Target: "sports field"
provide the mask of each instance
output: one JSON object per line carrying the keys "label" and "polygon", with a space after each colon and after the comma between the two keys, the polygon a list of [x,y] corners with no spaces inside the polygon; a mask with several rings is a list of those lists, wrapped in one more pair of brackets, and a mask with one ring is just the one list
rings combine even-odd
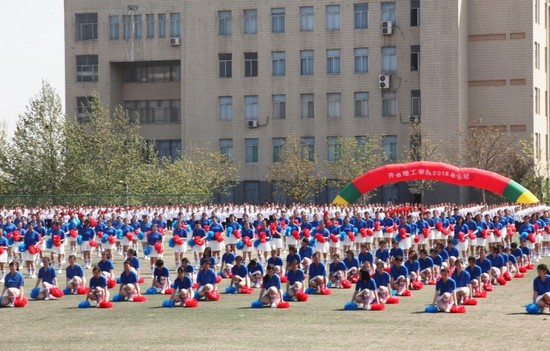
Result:
{"label": "sports field", "polygon": [[[56,301],[30,301],[25,308],[2,308],[0,314],[4,329],[0,350],[259,350],[398,350],[428,349],[446,350],[544,350],[548,348],[549,315],[526,315],[524,306],[532,300],[532,282],[537,270],[530,270],[523,279],[515,279],[504,286],[499,286],[485,299],[478,299],[478,306],[468,307],[466,314],[425,314],[423,309],[433,300],[434,286],[427,286],[422,290],[413,292],[413,297],[401,297],[399,305],[387,305],[385,311],[345,311],[342,306],[351,299],[353,291],[332,289],[332,296],[310,296],[308,302],[294,302],[289,309],[252,309],[249,304],[258,297],[258,290],[252,295],[224,295],[223,291],[228,284],[227,278],[220,285],[221,299],[217,302],[201,302],[197,309],[161,308],[162,301],[168,296],[148,295],[144,303],[130,302],[115,303],[112,309],[76,308],[84,296],[65,296]],[[36,281],[26,279],[25,293],[27,298]],[[118,275],[122,269],[121,256],[115,256],[115,271]],[[164,258],[168,264],[173,261],[169,247]],[[148,277],[142,287],[143,292],[150,284],[150,276],[143,274]],[[64,271],[59,280],[61,289],[65,286]],[[149,273],[149,268],[142,262],[142,273]],[[111,297],[118,292],[118,286],[111,290]],[[91,270],[86,270],[87,279],[91,276]],[[550,259],[546,258],[542,261],[548,264]]]}

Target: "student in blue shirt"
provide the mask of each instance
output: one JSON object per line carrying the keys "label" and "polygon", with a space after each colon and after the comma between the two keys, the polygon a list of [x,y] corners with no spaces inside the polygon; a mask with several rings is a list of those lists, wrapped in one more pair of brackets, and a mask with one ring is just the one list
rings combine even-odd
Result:
{"label": "student in blue shirt", "polygon": [[490,275],[492,284],[497,285],[498,283],[498,279],[506,272],[506,268],[503,256],[498,252],[498,247],[494,246],[490,248],[491,254],[487,258],[491,263]]}
{"label": "student in blue shirt", "polygon": [[390,271],[391,283],[391,287],[395,290],[397,295],[401,296],[410,284],[409,273],[406,267],[402,265],[403,260],[403,256],[397,256],[394,260],[394,265],[392,265]]}
{"label": "student in blue shirt", "polygon": [[231,247],[227,244],[225,247],[225,253],[221,256],[222,276],[223,278],[227,278],[230,277],[232,268],[235,263],[236,256],[234,252],[231,251]]}
{"label": "student in blue shirt", "polygon": [[358,258],[360,265],[362,269],[366,269],[370,272],[374,272],[375,268],[374,265],[374,257],[371,252],[370,252],[368,243],[363,243],[365,244],[361,244],[361,251],[358,256]]}
{"label": "student in blue shirt", "polygon": [[371,303],[375,302],[379,303],[378,293],[378,289],[375,280],[371,276],[368,270],[362,269],[359,275],[360,279],[357,281],[355,289],[353,294],[352,301],[357,302],[358,307],[367,310],[371,310]]}
{"label": "student in blue shirt", "polygon": [[211,267],[211,261],[208,259],[202,261],[201,269],[198,273],[197,278],[197,282],[198,286],[197,289],[199,298],[204,298],[207,300],[209,299],[208,295],[212,292],[217,292],[217,284],[216,273]]}
{"label": "student in blue shirt", "polygon": [[300,249],[299,249],[298,253],[302,260],[301,262],[303,271],[307,273],[309,268],[308,268],[312,261],[313,252],[313,248],[309,245],[309,241],[307,238],[303,238],[300,243],[301,243]]}
{"label": "student in blue shirt", "polygon": [[441,279],[437,283],[435,288],[435,292],[432,304],[437,306],[440,311],[446,312],[450,312],[451,307],[457,304],[457,301],[455,291],[456,287],[456,283],[453,279],[449,277],[449,272],[445,267],[441,271]]}
{"label": "student in blue shirt", "polygon": [[153,273],[155,266],[156,259],[163,253],[161,248],[160,253],[157,249],[157,243],[162,248],[163,236],[158,230],[158,224],[154,223],[152,226],[151,232],[147,235],[147,242],[150,249],[150,255],[149,253],[151,273],[153,276]]}
{"label": "student in blue shirt", "polygon": [[277,255],[277,251],[272,249],[271,253],[271,257],[267,260],[267,264],[272,264],[275,268],[275,273],[279,275],[280,276],[284,276],[285,274],[285,267],[282,258]]}
{"label": "student in blue shirt", "polygon": [[420,276],[422,280],[425,284],[429,284],[430,282],[435,281],[434,274],[434,263],[431,257],[429,257],[426,249],[421,249],[419,253],[420,253],[420,257],[418,261],[419,262]]}
{"label": "student in blue shirt", "polygon": [[42,286],[38,295],[37,300],[44,300],[57,299],[49,293],[52,288],[57,288],[57,274],[54,268],[50,266],[51,261],[49,257],[45,257],[42,259],[43,267],[39,269],[38,273],[38,277],[36,283],[35,288],[41,284]]}
{"label": "student in blue shirt", "polygon": [[266,270],[266,274],[263,278],[263,286],[260,292],[259,299],[264,305],[268,305],[271,307],[277,307],[277,304],[282,300],[283,292],[282,294],[281,282],[279,276],[275,272],[275,266],[271,264],[268,264]]}
{"label": "student in blue shirt", "polygon": [[415,282],[419,281],[420,277],[420,265],[418,260],[418,256],[415,250],[414,249],[410,249],[408,253],[408,260],[406,260],[404,264],[407,269],[409,273],[411,287],[414,282]]}
{"label": "student in blue shirt", "polygon": [[109,253],[105,251],[101,254],[102,259],[97,263],[97,265],[100,269],[102,273],[107,279],[111,279],[115,277],[114,269],[114,265],[112,261],[111,262],[111,257]]}
{"label": "student in blue shirt", "polygon": [[185,223],[182,221],[178,221],[176,227],[173,232],[174,248],[175,261],[176,267],[179,267],[182,258],[187,250],[187,235],[188,237],[187,231],[184,227]]}
{"label": "student in blue shirt", "polygon": [[479,259],[475,263],[480,267],[482,271],[481,278],[481,282],[486,283],[490,283],[491,279],[490,280],[490,276],[492,265],[491,261],[487,259],[486,255],[486,251],[485,249],[481,249],[479,253],[480,255]]}
{"label": "student in blue shirt", "polygon": [[262,278],[264,273],[263,265],[256,259],[251,259],[247,267],[249,274],[250,281],[253,288],[259,288],[261,285]]}
{"label": "student in blue shirt", "polygon": [[451,278],[455,281],[456,285],[455,294],[457,300],[457,304],[463,304],[467,300],[472,299],[472,290],[470,274],[464,269],[464,261],[461,259],[457,259],[455,263],[455,268],[452,274]]}
{"label": "student in blue shirt", "polygon": [[76,255],[69,255],[68,260],[69,258],[69,265],[66,269],[66,280],[67,280],[66,284],[67,288],[71,290],[74,293],[76,293],[78,287],[85,286],[85,277],[83,269],[80,265],[76,263]]}
{"label": "student in blue shirt", "polygon": [[177,277],[174,282],[174,289],[172,293],[171,298],[174,302],[178,303],[183,307],[188,299],[192,299],[194,295],[192,285],[193,287],[193,283],[191,279],[186,273],[184,267],[180,266],[177,271]]}
{"label": "student in blue shirt", "polygon": [[320,260],[320,252],[315,252],[312,257],[312,262],[309,266],[308,277],[309,278],[308,287],[317,290],[319,293],[321,289],[326,287],[327,282],[326,273],[326,268],[324,264]]}
{"label": "student in blue shirt", "polygon": [[443,266],[443,261],[442,256],[438,254],[437,249],[431,247],[430,252],[430,258],[432,259],[433,263],[433,275],[435,280],[437,280],[439,276],[440,271]]}
{"label": "student in blue shirt", "polygon": [[170,274],[168,268],[164,266],[164,261],[161,259],[157,259],[155,263],[155,268],[153,274],[152,287],[159,289],[161,289],[160,293],[164,295],[164,291],[170,287]]}
{"label": "student in blue shirt", "polygon": [[468,259],[468,266],[464,269],[469,273],[470,277],[472,291],[472,295],[475,296],[483,290],[483,286],[481,282],[482,269],[476,264],[476,260],[474,256],[470,256]]}
{"label": "student in blue shirt", "polygon": [[290,268],[287,272],[287,277],[288,279],[286,285],[286,290],[288,294],[293,301],[296,301],[298,292],[303,292],[305,276],[304,272],[299,268],[299,260],[294,259],[292,262]]}
{"label": "student in blue shirt", "polygon": [[231,274],[232,274],[230,286],[236,286],[238,293],[245,285],[248,289],[250,286],[250,280],[248,275],[249,273],[247,266],[243,264],[243,257],[239,255],[235,259],[235,265],[231,269]]}
{"label": "student in blue shirt", "polygon": [[4,278],[4,285],[1,296],[1,300],[0,302],[1,306],[6,306],[13,307],[16,298],[22,298],[24,295],[24,279],[23,275],[19,271],[19,264],[14,261],[9,264],[9,272]]}
{"label": "student in blue shirt", "polygon": [[126,298],[131,302],[135,295],[140,295],[140,291],[139,280],[137,273],[131,269],[131,262],[128,258],[124,263],[124,269],[120,277],[120,283],[119,294]]}
{"label": "student in blue shirt", "polygon": [[537,272],[538,276],[534,279],[533,284],[533,302],[539,305],[541,314],[545,308],[550,306],[550,276],[546,264],[539,264],[537,267]]}
{"label": "student in blue shirt", "polygon": [[35,265],[35,261],[39,253],[30,253],[31,247],[36,248],[40,241],[40,236],[34,229],[33,225],[30,221],[27,226],[27,230],[24,235],[24,243],[27,249],[23,253],[23,259],[25,262],[27,268],[28,276],[30,277],[34,275],[36,270]]}
{"label": "student in blue shirt", "polygon": [[91,269],[92,265],[91,253],[94,247],[90,243],[95,237],[96,233],[93,227],[91,227],[90,222],[87,218],[83,224],[83,225],[79,226],[79,233],[82,238],[82,243],[81,248],[85,264],[86,269]]}
{"label": "student in blue shirt", "polygon": [[389,267],[389,258],[390,256],[389,251],[386,247],[387,244],[386,241],[382,240],[379,247],[375,252],[376,261],[379,262],[383,262],[385,267]]}
{"label": "student in blue shirt", "polygon": [[103,301],[109,301],[109,292],[107,280],[105,276],[101,275],[101,269],[97,266],[92,269],[93,278],[92,276],[89,283],[90,287],[90,292],[88,293],[87,300],[89,299],[97,302],[97,307]]}
{"label": "student in blue shirt", "polygon": [[346,253],[346,258],[344,258],[343,263],[344,263],[346,267],[347,279],[350,280],[355,276],[357,276],[359,271],[360,265],[359,261],[355,256],[353,251],[349,249]]}
{"label": "student in blue shirt", "polygon": [[126,260],[129,260],[130,262],[131,267],[139,277],[140,275],[140,261],[136,254],[135,250],[133,249],[128,249],[127,253],[127,257],[128,256]]}
{"label": "student in blue shirt", "polygon": [[289,249],[289,253],[286,258],[286,270],[288,271],[291,267],[292,262],[295,260],[296,260],[300,263],[302,261],[301,257],[297,252],[297,251],[296,247],[292,246],[290,246]]}
{"label": "student in blue shirt", "polygon": [[347,266],[340,260],[340,256],[336,253],[337,254],[332,255],[332,261],[329,265],[329,278],[334,287],[338,288],[342,287],[342,282],[346,277]]}
{"label": "student in blue shirt", "polygon": [[378,288],[378,296],[381,303],[385,303],[390,296],[391,298],[391,289],[390,282],[391,278],[389,273],[385,270],[385,266],[383,262],[379,261],[376,265],[376,270],[372,276]]}

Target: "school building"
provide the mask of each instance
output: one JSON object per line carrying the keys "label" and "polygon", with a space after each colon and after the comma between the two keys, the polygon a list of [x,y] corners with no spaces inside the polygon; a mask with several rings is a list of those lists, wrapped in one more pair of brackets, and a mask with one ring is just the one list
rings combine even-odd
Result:
{"label": "school building", "polygon": [[[186,145],[201,144],[222,152],[240,165],[239,183],[228,195],[220,196],[217,201],[247,202],[284,201],[281,191],[267,182],[266,175],[286,137],[293,135],[301,138],[304,147],[314,151],[319,163],[335,156],[337,137],[353,137],[366,142],[370,135],[383,135],[383,147],[391,161],[405,160],[404,150],[410,143],[410,123],[421,123],[435,138],[443,140],[454,154],[463,157],[463,139],[468,129],[495,126],[511,133],[514,138],[532,140],[536,155],[545,160],[549,156],[548,77],[548,26],[549,2],[545,0],[297,0],[252,1],[248,0],[65,0],[66,110],[70,117],[84,121],[83,111],[92,92],[97,92],[104,103],[112,107],[122,104],[141,124],[143,137],[154,141],[160,156],[176,157]],[[436,191],[426,194],[425,202],[468,202],[474,198],[471,190],[438,184]],[[406,182],[381,187],[371,202],[407,201],[413,198]],[[339,189],[328,188],[316,197],[317,202],[331,202]]]}

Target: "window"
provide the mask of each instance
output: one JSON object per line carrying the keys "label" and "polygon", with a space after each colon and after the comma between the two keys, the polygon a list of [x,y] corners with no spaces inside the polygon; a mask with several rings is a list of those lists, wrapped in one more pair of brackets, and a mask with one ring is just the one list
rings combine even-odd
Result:
{"label": "window", "polygon": [[233,120],[233,108],[232,97],[230,96],[222,96],[220,97],[219,98],[219,119],[222,121],[229,121]]}
{"label": "window", "polygon": [[253,120],[258,120],[258,96],[254,95],[255,96],[245,96],[244,103],[245,101],[245,119],[246,121]]}
{"label": "window", "polygon": [[98,18],[97,13],[86,13],[82,14],[76,14],[76,41],[97,40],[98,38]]}
{"label": "window", "polygon": [[247,203],[260,203],[260,182],[258,181],[245,181],[244,184],[244,202]]}
{"label": "window", "polygon": [[327,156],[327,160],[330,161],[335,161],[340,159],[341,157],[341,145],[339,137],[327,137],[328,149]]}
{"label": "window", "polygon": [[540,43],[535,42],[534,44],[535,46],[534,54],[535,58],[535,67],[536,69],[540,69]]}
{"label": "window", "polygon": [[135,39],[141,39],[142,37],[142,15],[134,15],[134,35]]}
{"label": "window", "polygon": [[539,24],[540,18],[540,0],[535,0],[534,3],[535,8],[534,13],[535,19],[535,23]]}
{"label": "window", "polygon": [[391,91],[389,92],[382,92],[382,116],[385,117],[395,117],[397,114],[397,109],[396,92]]}
{"label": "window", "polygon": [[181,68],[180,61],[148,61],[146,62],[132,62],[124,63],[123,70],[125,82],[153,82],[176,81],[180,81],[180,70]]}
{"label": "window", "polygon": [[358,149],[359,149],[357,153],[356,152],[356,156],[360,157],[365,153],[369,142],[369,138],[366,136],[355,136],[355,140],[357,144]]}
{"label": "window", "polygon": [[255,9],[247,9],[249,10],[244,10],[244,34],[251,35],[257,34],[257,10]]}
{"label": "window", "polygon": [[219,55],[218,53],[219,59],[219,77],[222,78],[231,78],[232,76],[232,54],[230,53],[220,53]]}
{"label": "window", "polygon": [[341,94],[339,93],[328,93],[327,96],[327,114],[328,118],[340,118],[341,116]]}
{"label": "window", "polygon": [[78,97],[76,98],[77,106],[77,121],[80,123],[85,123],[89,121],[89,119],[87,115],[88,111],[88,108],[93,98],[91,96],[88,96],[84,97]]}
{"label": "window", "polygon": [[382,2],[381,5],[381,21],[391,21],[395,26],[396,22],[396,3],[394,2]]}
{"label": "window", "polygon": [[286,54],[283,50],[279,52],[272,52],[272,75],[275,76],[284,76],[286,70],[285,66],[286,60]]}
{"label": "window", "polygon": [[301,118],[314,118],[314,94],[301,94],[300,99],[301,97]]}
{"label": "window", "polygon": [[535,101],[535,112],[536,114],[540,114],[540,89],[536,87],[535,88],[535,97],[534,95]]}
{"label": "window", "polygon": [[354,4],[354,28],[357,29],[364,29],[368,28],[368,3],[357,3],[359,4]]}
{"label": "window", "polygon": [[326,8],[326,22],[327,30],[330,31],[336,31],[340,30],[340,5],[327,5]]}
{"label": "window", "polygon": [[302,160],[313,161],[315,160],[315,138],[313,137],[305,137],[301,138],[301,156]]}
{"label": "window", "polygon": [[302,6],[304,7],[300,7],[300,31],[304,32],[313,31],[314,29],[314,10],[313,6]]}
{"label": "window", "polygon": [[395,47],[382,47],[382,72],[387,73],[393,73],[397,71],[396,49]]}
{"label": "window", "polygon": [[273,119],[286,119],[286,95],[272,95],[272,113]]}
{"label": "window", "polygon": [[77,82],[98,82],[98,55],[76,55],[77,75]]}
{"label": "window", "polygon": [[273,138],[272,140],[273,154],[273,162],[277,162],[281,161],[281,152],[283,148],[285,142],[285,138]]}
{"label": "window", "polygon": [[420,69],[420,45],[412,45],[411,48],[411,71],[419,71]]}
{"label": "window", "polygon": [[301,75],[314,75],[314,51],[312,50],[302,50],[300,53]]}
{"label": "window", "polygon": [[368,106],[369,98],[369,93],[367,92],[357,92],[354,94],[355,108],[355,117],[364,118],[364,117],[368,117],[369,113],[369,104]]}
{"label": "window", "polygon": [[127,110],[129,115],[132,120],[140,120],[141,124],[164,123],[177,123],[181,121],[181,104],[180,100],[139,100],[137,101],[124,101],[124,108]]}
{"label": "window", "polygon": [[340,74],[340,49],[330,49],[326,51],[327,53],[327,74]]}
{"label": "window", "polygon": [[166,36],[166,14],[159,14],[158,16],[159,34],[159,38],[165,38]]}
{"label": "window", "polygon": [[234,161],[233,144],[233,140],[231,139],[220,139],[219,141],[220,153],[224,156],[227,161],[232,162]]}
{"label": "window", "polygon": [[171,37],[173,38],[180,37],[180,13],[172,13],[170,14],[171,28]]}
{"label": "window", "polygon": [[111,40],[119,40],[120,21],[120,17],[118,16],[109,16],[110,39]]}
{"label": "window", "polygon": [[122,16],[123,20],[123,37],[125,40],[129,40],[131,36],[131,16],[129,15],[124,15]]}
{"label": "window", "polygon": [[257,77],[258,75],[258,56],[257,52],[253,53],[244,53],[245,75],[245,77]]}
{"label": "window", "polygon": [[245,141],[245,162],[250,163],[254,163],[258,162],[258,147],[259,139],[257,138],[246,138]]}
{"label": "window", "polygon": [[410,5],[410,23],[411,27],[415,27],[420,25],[420,0],[411,0]]}
{"label": "window", "polygon": [[398,195],[398,188],[396,184],[388,184],[383,186],[382,190],[382,194],[383,202],[386,203],[397,203]]}
{"label": "window", "polygon": [[154,38],[154,15],[152,14],[147,14],[146,17],[146,25],[147,35],[147,39],[151,39]]}
{"label": "window", "polygon": [[181,154],[181,140],[156,140],[155,143],[154,148],[157,153],[159,158],[165,158],[169,159],[174,160],[179,158]]}
{"label": "window", "polygon": [[397,159],[397,136],[393,135],[387,135],[383,137],[383,146],[387,159],[391,161],[396,161]]}
{"label": "window", "polygon": [[218,27],[219,35],[224,36],[233,34],[232,33],[232,16],[231,11],[219,11],[218,14]]}
{"label": "window", "polygon": [[285,8],[272,8],[271,10],[272,32],[273,33],[284,33],[285,31]]}
{"label": "window", "polygon": [[356,48],[355,50],[354,48],[355,66],[355,73],[368,73],[368,48]]}
{"label": "window", "polygon": [[421,91],[419,90],[411,90],[411,116],[420,116],[421,114]]}

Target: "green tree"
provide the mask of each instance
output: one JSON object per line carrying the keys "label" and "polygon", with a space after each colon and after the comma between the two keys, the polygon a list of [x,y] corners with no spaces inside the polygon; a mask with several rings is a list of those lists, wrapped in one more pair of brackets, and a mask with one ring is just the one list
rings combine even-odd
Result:
{"label": "green tree", "polygon": [[20,114],[12,141],[8,147],[8,157],[4,156],[6,158],[5,171],[8,181],[16,192],[22,194],[57,194],[63,191],[62,186],[66,173],[64,168],[65,152],[65,137],[64,130],[65,117],[62,110],[61,99],[50,84],[43,81],[38,95],[30,100],[25,113]]}
{"label": "green tree", "polygon": [[550,166],[549,162],[541,157],[542,153],[542,150],[536,149],[532,141],[520,140],[520,152],[516,154],[514,158],[507,163],[511,172],[509,176],[527,188],[542,201],[546,201],[550,196],[550,183],[549,179],[550,171]]}
{"label": "green tree", "polygon": [[288,198],[298,202],[307,202],[325,186],[326,182],[326,178],[316,166],[316,156],[310,145],[305,145],[297,136],[290,136],[286,140],[279,154],[280,161],[272,164],[266,177],[268,181],[279,186]]}
{"label": "green tree", "polygon": [[340,189],[362,174],[368,171],[376,168],[382,165],[388,160],[382,145],[382,136],[373,135],[366,140],[362,140],[355,138],[347,138],[341,137],[329,142],[329,156],[330,160],[326,161],[324,164],[329,186],[335,187]]}
{"label": "green tree", "polygon": [[90,101],[86,111],[84,124],[74,121],[67,122],[67,147],[66,170],[71,175],[64,184],[69,193],[94,193],[103,194],[129,192],[135,193],[158,192],[159,181],[160,176],[156,156],[151,144],[146,141],[140,134],[140,127],[138,121],[131,120],[126,110],[118,105],[111,114],[108,107],[102,104],[98,96],[94,95]]}
{"label": "green tree", "polygon": [[[425,161],[440,162],[447,162],[446,156],[442,153],[444,146],[442,140],[434,140],[431,132],[426,130],[420,123],[411,123],[409,129],[410,145],[405,147],[405,153],[407,156],[407,162]],[[424,197],[425,192],[433,189],[435,182],[428,180],[417,180],[409,183],[409,188],[412,193],[420,194],[420,203]]]}
{"label": "green tree", "polygon": [[207,194],[212,198],[215,193],[222,193],[227,189],[233,186],[236,182],[238,170],[238,166],[229,160],[219,152],[210,150],[209,148],[195,145],[189,145],[184,151],[181,158],[174,161],[170,160],[162,160],[162,191],[167,193],[186,194]]}
{"label": "green tree", "polygon": [[10,192],[10,190],[6,170],[7,172],[8,152],[8,141],[6,128],[6,124],[0,124],[0,194],[6,194]]}

